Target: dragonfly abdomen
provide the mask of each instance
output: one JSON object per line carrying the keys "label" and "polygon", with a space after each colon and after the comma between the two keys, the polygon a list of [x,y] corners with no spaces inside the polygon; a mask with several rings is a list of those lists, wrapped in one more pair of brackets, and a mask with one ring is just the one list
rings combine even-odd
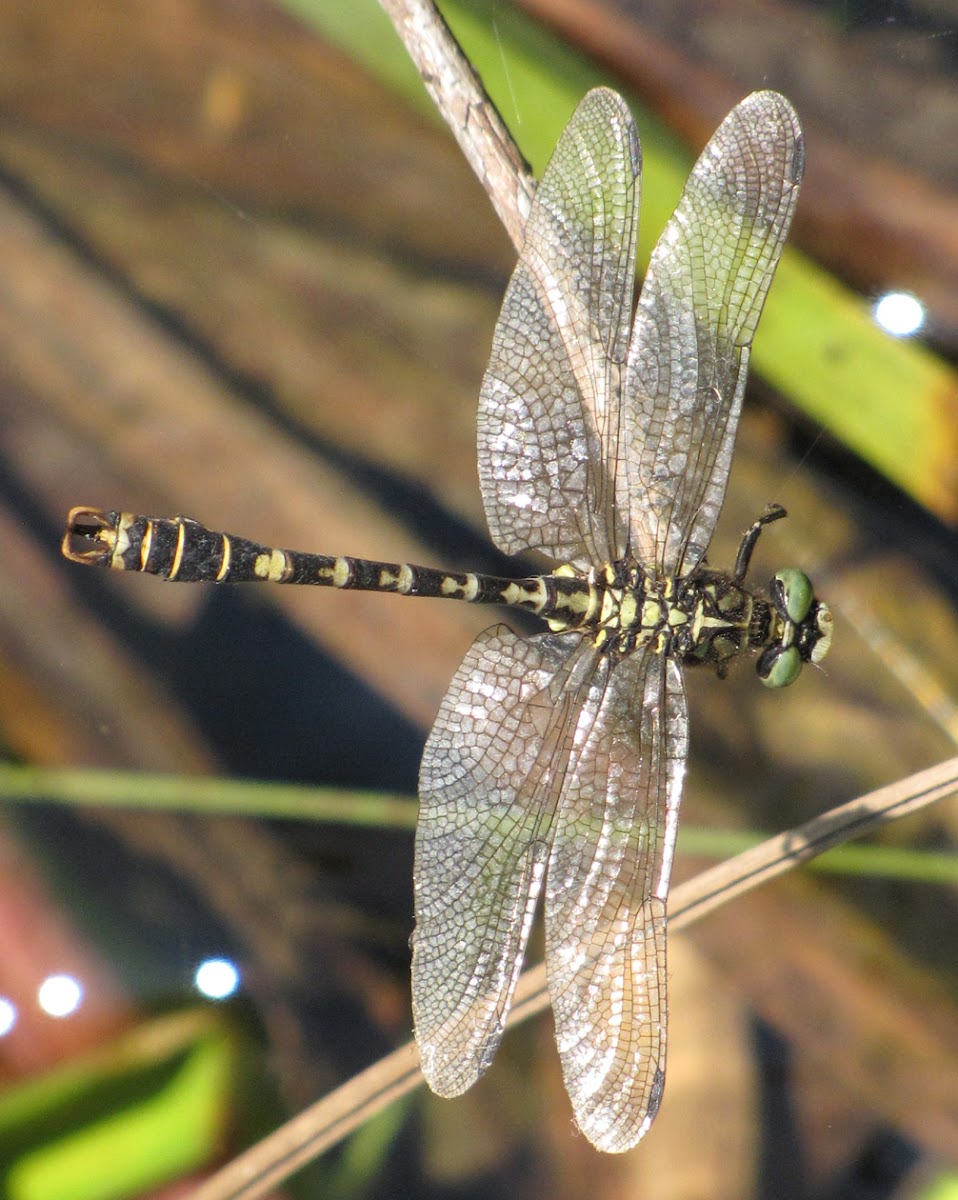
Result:
{"label": "dragonfly abdomen", "polygon": [[515,607],[549,618],[557,614],[564,629],[580,626],[596,604],[596,589],[585,576],[559,574],[513,579],[468,572],[449,572],[409,563],[389,563],[359,558],[306,553],[267,546],[238,536],[212,530],[188,517],[161,518],[80,507],[69,512],[62,550],[67,558],[84,564],[155,575],[170,582],[260,582],[324,586],[347,590],[376,591]]}

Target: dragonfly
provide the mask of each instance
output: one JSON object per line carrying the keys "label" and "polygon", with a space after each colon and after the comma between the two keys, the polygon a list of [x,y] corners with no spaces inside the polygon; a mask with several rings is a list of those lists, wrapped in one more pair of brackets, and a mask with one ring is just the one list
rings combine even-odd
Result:
{"label": "dragonfly", "polygon": [[515,579],[279,549],[209,529],[193,520],[76,507],[69,513],[63,553],[79,563],[152,573],[169,580],[256,581],[382,591],[506,606],[539,614],[547,628],[527,638],[500,623],[478,636],[449,686],[423,751],[414,865],[415,929],[412,941],[412,1008],[422,1071],[440,1097],[461,1095],[487,1070],[500,1043],[535,915],[542,908],[548,987],[565,1084],[579,1130],[601,1151],[627,1151],[645,1135],[659,1109],[665,1081],[667,900],[690,735],[683,667],[709,666],[723,677],[735,658],[752,655],[760,679],[774,689],[793,683],[804,664],[821,662],[831,642],[831,615],[802,571],[787,567],[759,591],[745,581],[761,529],[786,514],[774,504],[745,533],[732,571],[714,570],[704,559],[726,490],[753,336],[791,223],[803,171],[804,143],[796,114],[783,95],[758,91],[736,106],[707,144],[659,241],[634,307],[641,154],[636,125],[622,97],[601,87],[586,94],[569,121],[535,191],[520,257],[507,288],[478,402],[478,469],[491,538],[508,556],[534,547],[559,564],[549,573]]}

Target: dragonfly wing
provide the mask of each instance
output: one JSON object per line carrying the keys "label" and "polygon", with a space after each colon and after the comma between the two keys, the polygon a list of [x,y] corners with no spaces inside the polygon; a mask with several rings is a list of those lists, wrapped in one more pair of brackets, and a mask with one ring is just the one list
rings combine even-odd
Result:
{"label": "dragonfly wing", "polygon": [[605,658],[596,672],[580,720],[582,737],[560,799],[548,868],[545,903],[547,971],[565,1083],[579,1128],[597,1148],[613,1152],[630,1149],[646,1132],[658,1108],[664,1082],[666,1033],[666,903],[687,752],[687,708],[681,674],[676,664],[656,654],[639,652],[614,666]]}
{"label": "dragonfly wing", "polygon": [[640,149],[634,121],[620,95],[596,88],[582,100],[561,137],[534,195],[520,258],[505,295],[480,396],[478,420],[478,464],[485,508],[493,540],[508,554],[533,546],[562,561],[605,563],[621,556],[626,546],[627,526],[616,510],[614,472],[619,456],[619,398],[631,322],[639,200]]}
{"label": "dragonfly wing", "polygon": [[472,1085],[489,1065],[500,1040],[515,987],[546,864],[558,795],[566,774],[583,687],[578,681],[592,672],[598,652],[578,637],[546,635],[523,640],[502,625],[483,632],[472,646],[447,691],[423,755],[414,872],[416,926],[413,940],[412,995],[415,1028],[423,1071],[432,1089],[442,1096],[456,1096]]}
{"label": "dragonfly wing", "polygon": [[732,111],[709,141],[691,174],[679,205],[655,247],[637,308],[624,387],[623,416],[628,462],[620,471],[620,484],[629,493],[619,506],[630,514],[635,556],[670,573],[687,573],[702,558],[717,520],[725,492],[752,340],[790,225],[803,172],[804,145],[798,120],[789,102],[777,93],[766,91],[751,94]]}

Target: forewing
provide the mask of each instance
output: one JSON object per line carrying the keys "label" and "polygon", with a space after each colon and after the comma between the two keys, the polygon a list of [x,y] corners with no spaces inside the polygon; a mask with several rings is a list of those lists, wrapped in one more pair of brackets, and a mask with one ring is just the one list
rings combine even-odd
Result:
{"label": "forewing", "polygon": [[792,218],[803,171],[804,153],[800,124],[789,102],[773,91],[750,94],[729,114],[703,151],[687,183],[682,199],[654,250],[637,309],[624,388],[623,419],[629,462],[619,472],[621,509],[630,513],[634,555],[668,573],[686,573],[702,559],[718,517],[730,466],[751,344]]}
{"label": "forewing", "polygon": [[490,1063],[500,1040],[519,971],[546,863],[557,799],[566,775],[583,686],[578,681],[592,671],[597,651],[578,637],[545,635],[525,640],[501,625],[483,633],[474,643],[450,685],[425,748],[420,775],[420,812],[416,838],[414,876],[416,917],[412,964],[412,997],[415,1028],[423,1072],[432,1089],[442,1096],[456,1096],[473,1084]]}
{"label": "forewing", "polygon": [[558,810],[548,868],[545,906],[547,971],[565,1083],[579,1128],[597,1148],[613,1152],[629,1150],[646,1132],[658,1108],[664,1083],[666,1038],[666,904],[687,753],[687,707],[679,668],[659,655],[640,651],[613,667],[606,658],[596,674],[580,720],[584,738],[566,778]]}
{"label": "forewing", "polygon": [[619,398],[631,321],[639,199],[640,152],[635,124],[621,96],[598,88],[585,95],[563,133],[534,195],[521,255],[505,295],[480,396],[478,420],[478,465],[486,513],[493,540],[508,554],[533,546],[562,561],[601,564],[619,557],[626,547],[627,523],[616,509],[614,472],[619,456]]}

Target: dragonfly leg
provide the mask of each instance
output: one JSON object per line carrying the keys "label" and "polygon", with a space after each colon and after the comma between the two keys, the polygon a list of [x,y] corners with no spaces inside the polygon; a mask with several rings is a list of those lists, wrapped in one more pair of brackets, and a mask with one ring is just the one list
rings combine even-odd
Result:
{"label": "dragonfly leg", "polygon": [[783,518],[787,515],[786,510],[780,504],[770,504],[763,515],[758,518],[746,532],[743,537],[737,554],[733,578],[738,584],[743,582],[748,570],[752,554],[762,529],[766,525]]}

